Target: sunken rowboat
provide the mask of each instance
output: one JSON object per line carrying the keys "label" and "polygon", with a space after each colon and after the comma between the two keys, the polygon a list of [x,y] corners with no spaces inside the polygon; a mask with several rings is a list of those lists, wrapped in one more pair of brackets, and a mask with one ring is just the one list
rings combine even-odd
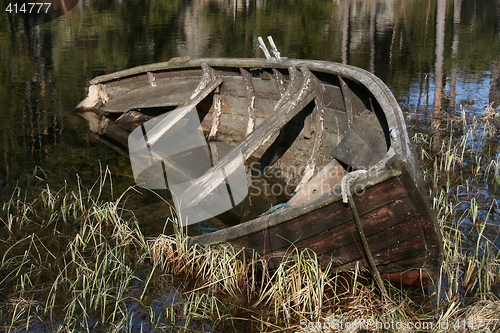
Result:
{"label": "sunken rowboat", "polygon": [[[336,271],[346,271],[358,267],[371,271],[375,269],[384,277],[407,284],[421,283],[437,276],[443,257],[443,247],[440,229],[427,197],[419,166],[413,154],[403,115],[395,98],[383,82],[368,71],[346,65],[322,61],[282,59],[240,59],[218,58],[192,59],[174,58],[167,62],[141,66],[97,77],[90,81],[89,94],[76,109],[89,123],[92,132],[126,152],[132,143],[132,133],[142,130],[150,153],[151,136],[159,137],[182,122],[189,109],[195,109],[207,147],[212,153],[209,168],[198,174],[182,192],[185,203],[194,207],[213,194],[213,188],[226,182],[237,160],[243,160],[249,194],[239,203],[233,202],[233,210],[241,213],[238,222],[213,232],[189,237],[190,244],[230,244],[237,249],[244,248],[270,258],[280,258],[295,251],[307,248],[315,252],[322,266],[330,265]],[[286,195],[277,193],[255,194],[251,190],[262,189],[262,182],[256,186],[255,179],[277,174],[280,187]],[[162,114],[170,113],[182,111],[168,121],[157,122],[147,134],[144,126]],[[161,167],[182,172],[174,159]],[[214,155],[213,142],[227,145]],[[214,217],[225,223],[222,215]]]}

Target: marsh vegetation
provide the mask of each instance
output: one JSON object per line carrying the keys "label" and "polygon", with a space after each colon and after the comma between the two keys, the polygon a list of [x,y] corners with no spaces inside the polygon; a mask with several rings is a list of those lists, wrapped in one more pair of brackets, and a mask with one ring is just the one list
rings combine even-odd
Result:
{"label": "marsh vegetation", "polygon": [[[498,255],[500,167],[498,117],[497,111],[489,108],[483,117],[468,117],[465,108],[458,117],[427,117],[423,120],[413,113],[408,119],[428,183],[445,241],[445,258],[439,278],[430,286],[406,287],[384,281],[390,298],[382,298],[374,281],[368,273],[356,270],[343,274],[334,274],[320,267],[312,250],[296,254],[298,259],[284,260],[278,269],[269,269],[265,260],[233,251],[230,247],[186,247],[184,229],[175,228],[176,234],[147,238],[141,231],[141,223],[129,208],[128,199],[141,194],[133,187],[116,196],[110,171],[104,168],[95,183],[84,187],[79,180],[73,185],[53,183],[51,172],[36,168],[27,183],[18,185],[2,208],[0,235],[1,266],[0,271],[0,326],[6,331],[117,331],[298,331],[353,331],[363,325],[374,331],[383,331],[383,323],[393,323],[391,331],[399,331],[394,323],[406,323],[425,331],[494,331],[499,326],[500,310],[499,294],[500,262]],[[169,219],[164,223],[175,223]]]}

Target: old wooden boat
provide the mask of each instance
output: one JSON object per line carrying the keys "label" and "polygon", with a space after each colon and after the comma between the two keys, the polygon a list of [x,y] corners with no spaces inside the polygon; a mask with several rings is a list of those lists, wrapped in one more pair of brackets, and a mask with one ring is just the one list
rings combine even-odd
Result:
{"label": "old wooden boat", "polygon": [[[347,65],[322,61],[282,59],[239,59],[217,58],[193,59],[186,58],[172,58],[169,62],[146,65],[94,78],[90,82],[89,95],[76,109],[88,121],[91,131],[127,152],[128,136],[134,128],[160,114],[187,105],[195,105],[208,143],[215,140],[230,143],[234,148],[214,162],[213,170],[229,164],[234,158],[233,151],[239,150],[246,161],[257,161],[261,170],[279,175],[289,195],[279,200],[276,195],[260,208],[252,206],[252,193],[236,209],[249,212],[236,224],[211,233],[190,237],[190,243],[217,244],[228,243],[238,249],[243,248],[271,258],[279,258],[298,249],[312,249],[322,265],[332,264],[335,271],[345,271],[358,267],[373,271],[369,263],[370,258],[381,275],[406,284],[420,283],[436,276],[442,262],[443,246],[439,227],[426,195],[419,166],[414,157],[400,107],[390,91],[382,81],[367,71]],[[206,173],[196,181],[199,186],[221,181],[208,177]],[[200,193],[191,193],[191,199],[195,202]],[[256,177],[248,169],[250,182]],[[280,204],[278,209],[267,211]]]}

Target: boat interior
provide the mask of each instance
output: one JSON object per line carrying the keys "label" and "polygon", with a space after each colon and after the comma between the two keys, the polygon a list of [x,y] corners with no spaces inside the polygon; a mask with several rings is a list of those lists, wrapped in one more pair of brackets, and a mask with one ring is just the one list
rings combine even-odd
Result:
{"label": "boat interior", "polygon": [[[376,98],[362,85],[350,79],[324,72],[310,71],[307,67],[295,68],[212,67],[204,63],[201,67],[183,68],[144,73],[109,81],[101,86],[108,100],[93,111],[99,115],[109,119],[107,127],[114,126],[115,130],[104,128],[103,132],[118,146],[126,145],[123,135],[113,135],[118,129],[127,133],[158,116],[186,105],[194,105],[207,143],[207,151],[214,169],[224,160],[224,154],[236,147],[241,148],[245,159],[251,189],[255,193],[232,210],[239,223],[253,219],[280,203],[295,205],[338,188],[342,178],[348,172],[361,169],[369,170],[386,156],[391,146],[390,132],[386,117]],[[229,145],[226,151],[215,154],[212,148],[214,142],[223,142]]]}

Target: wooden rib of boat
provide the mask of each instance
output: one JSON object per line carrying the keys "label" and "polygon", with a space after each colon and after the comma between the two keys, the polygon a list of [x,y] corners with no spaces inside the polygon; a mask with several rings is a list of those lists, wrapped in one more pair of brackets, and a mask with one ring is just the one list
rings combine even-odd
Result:
{"label": "wooden rib of boat", "polygon": [[[424,283],[438,274],[442,260],[443,247],[440,229],[426,195],[420,169],[413,155],[404,120],[399,105],[386,85],[371,73],[348,65],[321,61],[281,59],[236,59],[218,58],[192,59],[187,57],[172,59],[168,62],[142,66],[94,78],[90,83],[88,96],[76,109],[88,122],[92,131],[126,151],[128,135],[134,128],[163,112],[185,105],[195,105],[208,143],[215,140],[231,143],[247,160],[255,159],[266,172],[278,172],[291,196],[279,209],[266,213],[270,207],[280,203],[274,197],[264,211],[252,211],[250,197],[241,204],[251,211],[240,223],[214,232],[189,238],[190,244],[201,243],[210,245],[228,243],[237,249],[244,248],[271,258],[278,258],[297,249],[308,248],[315,251],[321,264],[327,266],[330,262],[335,271],[346,271],[358,266],[372,271],[367,259],[371,258],[382,276],[407,284]],[[212,169],[230,162],[233,158],[230,150]],[[215,180],[201,176],[197,183],[202,185]],[[193,192],[192,201],[199,194]]]}

